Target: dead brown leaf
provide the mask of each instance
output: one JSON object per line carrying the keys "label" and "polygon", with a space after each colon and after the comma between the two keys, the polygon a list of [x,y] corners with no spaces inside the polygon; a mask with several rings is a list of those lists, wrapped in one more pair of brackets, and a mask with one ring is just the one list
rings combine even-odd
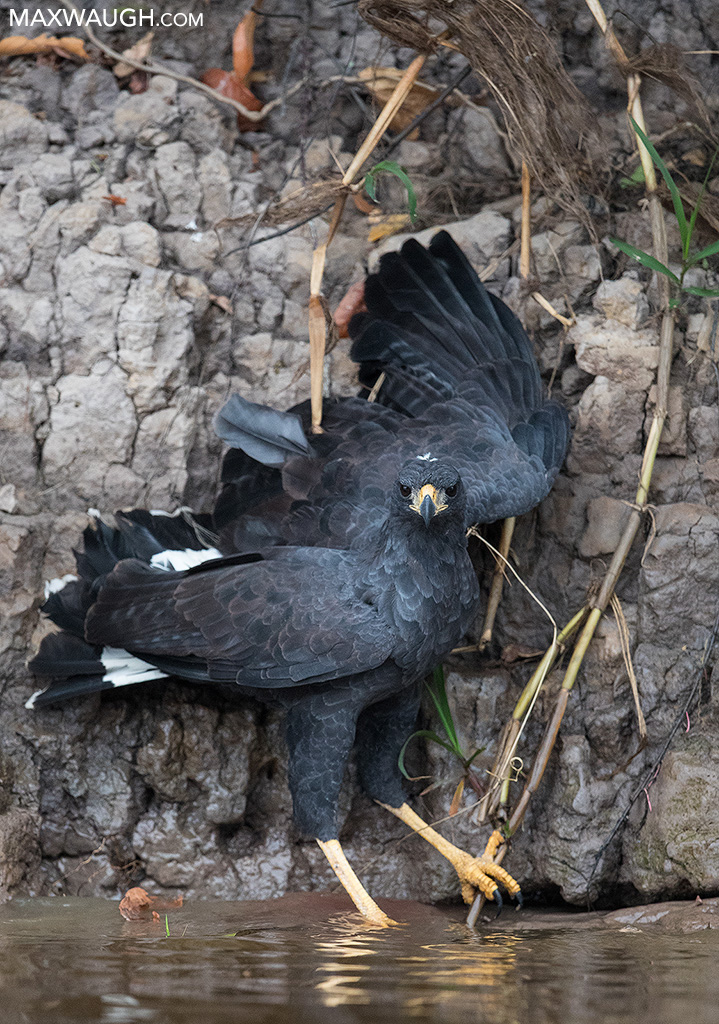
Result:
{"label": "dead brown leaf", "polygon": [[449,818],[456,815],[459,810],[464,789],[464,778],[462,778],[457,786],[452,799],[448,813]]}
{"label": "dead brown leaf", "polygon": [[125,205],[127,201],[125,198],[112,194],[101,197],[105,200],[110,202],[113,206],[118,206]]}
{"label": "dead brown leaf", "polygon": [[501,661],[505,664],[511,664],[518,661],[527,660],[540,657],[545,651],[520,643],[506,645],[502,650],[501,655]]}
{"label": "dead brown leaf", "polygon": [[91,57],[85,49],[83,41],[76,37],[51,37],[44,33],[32,39],[21,36],[11,36],[0,40],[0,57],[7,57],[36,54],[60,53],[64,56],[70,56],[84,60],[89,61]]}
{"label": "dead brown leaf", "polygon": [[254,34],[258,16],[255,10],[250,10],[239,22],[233,36],[232,52],[233,56],[233,68],[235,76],[240,82],[245,83],[254,63]]}
{"label": "dead brown leaf", "polygon": [[[150,55],[155,31],[151,30],[131,47],[122,52],[123,57],[127,57],[141,63]],[[124,62],[118,62],[113,68],[114,74],[119,78],[127,77],[132,74],[136,69],[131,65]]]}
{"label": "dead brown leaf", "polygon": [[352,192],[352,198],[355,206],[359,212],[366,214],[378,213],[379,207],[367,197],[357,192]]}
{"label": "dead brown leaf", "polygon": [[217,295],[210,293],[209,298],[210,301],[228,314],[232,314],[233,310],[232,302],[227,296],[221,295]]}
{"label": "dead brown leaf", "polygon": [[[250,90],[243,82],[238,80],[234,72],[225,71],[218,68],[211,68],[202,75],[201,81],[223,95],[240,103],[248,109],[253,111],[262,109],[263,104]],[[258,131],[262,122],[251,121],[238,111],[237,118],[238,131]]]}
{"label": "dead brown leaf", "polygon": [[401,213],[399,214],[391,214],[382,216],[373,222],[368,235],[368,241],[373,242],[379,241],[394,234],[411,229],[412,222],[408,213]]}
{"label": "dead brown leaf", "polygon": [[335,310],[333,318],[340,338],[348,338],[348,325],[353,316],[359,312],[368,312],[364,300],[364,279],[351,285]]}
{"label": "dead brown leaf", "polygon": [[[415,81],[410,91],[389,125],[392,130],[402,131],[438,97],[440,91],[434,87],[420,81]],[[358,76],[375,99],[383,105],[389,100],[404,72],[396,68],[370,66],[360,71]],[[416,138],[414,131],[408,138]]]}
{"label": "dead brown leaf", "polygon": [[183,895],[174,900],[169,900],[148,894],[146,890],[141,887],[133,887],[127,891],[119,905],[119,911],[127,921],[154,919],[157,913],[178,909],[183,906]]}
{"label": "dead brown leaf", "polygon": [[[262,109],[263,104],[250,90],[247,81],[254,63],[254,52],[253,48],[254,34],[258,16],[255,10],[250,10],[239,22],[233,36],[233,71],[227,71],[217,68],[208,69],[202,77],[201,81],[223,95],[240,103],[249,110],[256,111]],[[238,130],[242,132],[258,130],[262,122],[252,121],[238,112],[237,118]],[[261,7],[261,0],[254,7]]]}

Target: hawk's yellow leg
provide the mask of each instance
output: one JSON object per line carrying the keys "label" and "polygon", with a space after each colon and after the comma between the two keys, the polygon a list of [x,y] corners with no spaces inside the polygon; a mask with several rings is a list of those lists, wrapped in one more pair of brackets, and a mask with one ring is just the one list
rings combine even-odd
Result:
{"label": "hawk's yellow leg", "polygon": [[317,839],[318,844],[325,855],[340,882],[360,912],[368,922],[376,926],[385,927],[396,923],[382,911],[362,885],[347,859],[338,840],[321,841]]}
{"label": "hawk's yellow leg", "polygon": [[499,847],[504,841],[504,837],[496,829],[490,837],[483,855],[479,859],[452,844],[427,824],[405,802],[398,809],[385,804],[381,805],[405,823],[440,852],[453,865],[459,876],[464,902],[472,905],[478,891],[501,906],[502,901],[497,882],[501,883],[510,894],[521,902],[521,890],[519,885],[509,873],[491,860]]}

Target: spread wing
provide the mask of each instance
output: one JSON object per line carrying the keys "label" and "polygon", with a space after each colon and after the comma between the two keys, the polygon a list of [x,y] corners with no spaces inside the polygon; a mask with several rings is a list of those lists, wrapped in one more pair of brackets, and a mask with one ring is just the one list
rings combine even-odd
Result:
{"label": "spread wing", "polygon": [[[322,436],[310,433],[308,404],[286,413],[262,409],[235,397],[227,414],[234,422],[232,437],[250,453],[256,453],[256,436],[264,430],[273,452],[272,471],[266,470],[258,507],[252,510],[233,480],[233,465],[247,475],[250,460],[231,454],[225,463],[225,490],[217,506],[229,545],[248,551],[254,542],[323,544],[343,547],[358,543],[384,512],[386,496],[402,463],[421,454],[451,459],[462,474],[468,498],[468,523],[483,523],[527,512],[548,494],[565,456],[570,434],[567,412],[557,403],[546,399],[530,340],[509,307],[485,289],[467,259],[446,231],[436,234],[427,249],[411,238],[399,252],[383,255],[378,273],[368,276],[365,287],[366,311],[351,320],[352,356],[359,364],[360,379],[369,390],[383,377],[374,403],[358,398],[325,403]],[[296,439],[302,427],[311,454],[300,452]]]}
{"label": "spread wing", "polygon": [[169,672],[190,679],[233,682],[250,687],[272,688],[322,682],[363,672],[380,666],[391,657],[394,640],[392,632],[358,578],[356,558],[349,552],[318,549],[280,548],[262,560],[236,564],[236,559],[218,560],[181,574],[154,569],[136,560],[121,561],[104,582],[86,620],[85,635],[91,644],[121,647]]}

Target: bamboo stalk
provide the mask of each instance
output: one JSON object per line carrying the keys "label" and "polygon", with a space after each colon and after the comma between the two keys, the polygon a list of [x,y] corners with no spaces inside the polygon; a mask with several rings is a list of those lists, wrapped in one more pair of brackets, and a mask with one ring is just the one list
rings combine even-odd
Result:
{"label": "bamboo stalk", "polygon": [[480,823],[495,814],[499,807],[507,803],[512,762],[523,725],[541,687],[564,645],[578,629],[587,613],[585,606],[567,623],[547,650],[526,684],[510,718],[505,725],[500,741],[498,751],[490,773],[494,781],[480,803],[476,820]]}

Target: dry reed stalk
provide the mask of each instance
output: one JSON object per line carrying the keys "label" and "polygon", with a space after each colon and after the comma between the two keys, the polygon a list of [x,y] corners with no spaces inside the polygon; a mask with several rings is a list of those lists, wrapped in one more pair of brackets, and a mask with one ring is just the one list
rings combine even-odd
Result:
{"label": "dry reed stalk", "polygon": [[[612,598],[615,587],[639,528],[647,499],[658,448],[667,414],[669,379],[673,350],[674,311],[669,307],[669,281],[661,274],[658,279],[659,291],[663,312],[660,333],[660,350],[657,374],[657,404],[645,447],[638,489],[629,517],[597,596],[588,602],[589,611],[563,679],[552,716],[547,726],[529,777],[506,827],[509,837],[516,832],[524,817],[532,796],[538,788],[552,752],[567,705],[570,693],[598,624]],[[653,163],[640,138],[635,136],[645,177],[646,190],[649,202],[654,254],[664,264],[668,263],[666,232],[663,213],[657,194],[657,181]],[[640,75],[630,74],[627,81],[628,111],[643,132],[647,135],[639,91]],[[604,35],[608,46],[620,61],[624,53],[614,35],[598,0],[585,0]],[[471,909],[468,921],[475,922],[483,901],[478,898]],[[495,861],[500,864],[505,854],[506,845],[500,848]]]}
{"label": "dry reed stalk", "polygon": [[[310,281],[309,321],[311,386],[311,412],[312,432],[321,433],[324,358],[326,347],[328,314],[325,300],[321,291],[327,250],[335,235],[346,202],[347,190],[336,199],[332,213],[326,240],[314,250]],[[343,176],[341,184],[346,189],[352,184],[411,90],[425,62],[425,56],[417,56],[405,71]]]}
{"label": "dry reed stalk", "polygon": [[575,321],[573,317],[569,318],[559,313],[553,305],[539,292],[536,291],[532,293],[532,298],[548,312],[566,328],[571,327]]}

